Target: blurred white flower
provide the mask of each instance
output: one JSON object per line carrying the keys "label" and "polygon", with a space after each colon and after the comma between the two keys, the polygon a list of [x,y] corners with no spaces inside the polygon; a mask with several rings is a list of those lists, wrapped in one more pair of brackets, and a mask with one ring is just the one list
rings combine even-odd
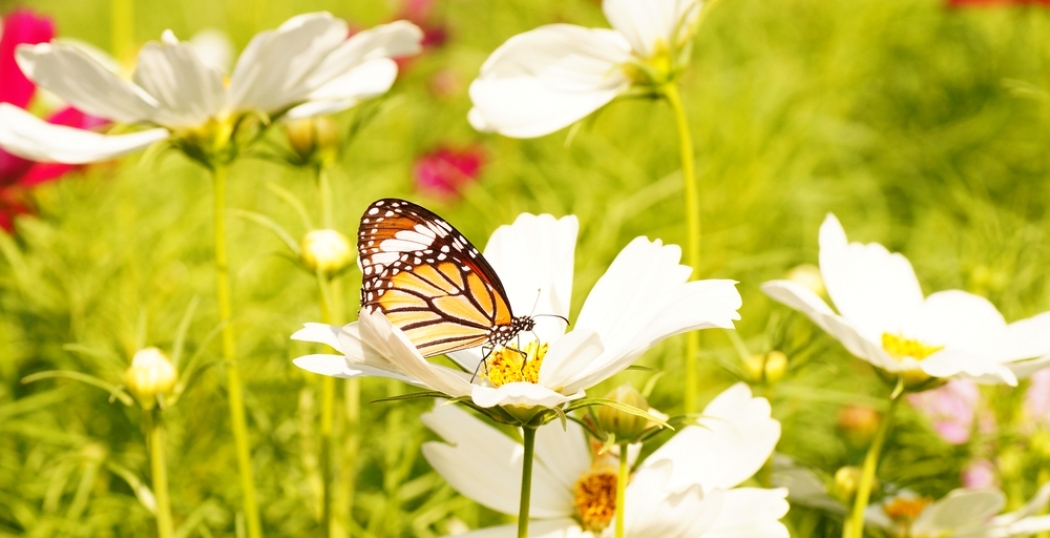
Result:
{"label": "blurred white flower", "polygon": [[936,292],[925,298],[911,265],[902,255],[890,252],[880,244],[848,243],[845,232],[837,219],[830,213],[820,229],[820,268],[828,294],[838,309],[839,315],[807,287],[791,281],[771,281],[761,287],[772,298],[805,314],[844,345],[850,353],[893,375],[900,375],[912,386],[933,378],[972,378],[980,382],[1017,384],[1017,379],[1028,375],[1050,362],[1050,312],[1009,324],[991,303],[984,298],[959,290]]}
{"label": "blurred white flower", "polygon": [[160,42],[150,42],[141,49],[132,80],[123,80],[111,66],[79,46],[59,41],[17,48],[18,65],[33,82],[87,113],[125,124],[150,128],[136,132],[107,135],[48,124],[18,108],[0,103],[0,147],[31,160],[84,163],[107,159],[139,150],[165,139],[177,145],[216,146],[219,151],[229,144],[243,119],[261,116],[265,122],[278,117],[301,117],[338,111],[354,105],[358,100],[384,93],[396,79],[397,67],[391,57],[418,52],[422,31],[403,20],[358,33],[348,39],[348,25],[325,12],[295,16],[276,30],[263,32],[254,37],[239,59],[225,85],[219,39],[206,35],[193,42],[180,42],[171,31],[165,31]]}
{"label": "blurred white flower", "polygon": [[380,312],[361,311],[359,321],[343,327],[309,324],[291,338],[327,344],[345,355],[313,355],[297,358],[294,364],[312,372],[340,377],[379,376],[395,378],[454,397],[470,396],[474,404],[485,409],[498,406],[524,410],[556,407],[584,395],[584,391],[630,366],[640,356],[663,339],[683,332],[714,327],[732,328],[742,301],[732,280],[707,280],[687,282],[692,270],[680,264],[680,247],[638,237],[623,249],[591,291],[570,332],[565,333],[565,322],[553,316],[569,317],[569,304],[572,292],[574,253],[578,224],[576,218],[523,214],[512,225],[500,227],[492,236],[484,255],[500,277],[514,312],[533,312],[549,316],[537,317],[535,330],[522,334],[514,347],[529,354],[526,362],[518,350],[497,349],[482,366],[480,348],[450,354],[461,368],[455,369],[427,361],[402,332]]}
{"label": "blurred white flower", "polygon": [[992,488],[954,490],[936,502],[909,491],[903,491],[898,495],[884,499],[882,503],[869,506],[865,514],[865,520],[871,525],[883,528],[897,538],[1003,538],[1028,535],[1050,529],[1050,516],[1031,517],[1050,501],[1050,484],[1045,484],[1031,501],[1018,511],[999,515],[1006,504],[1006,497],[1000,490]]}
{"label": "blurred white flower", "polygon": [[[721,394],[705,408],[700,426],[687,426],[635,468],[626,487],[625,536],[632,538],[675,538],[788,537],[788,531],[778,520],[787,513],[786,490],[735,487],[755,473],[770,455],[780,435],[780,424],[770,417],[770,406],[764,398],[753,398],[747,386],[739,383]],[[612,537],[616,507],[617,460],[610,454],[596,455],[581,426],[569,421],[565,430],[557,421],[537,429],[530,535],[537,538],[570,537]],[[454,406],[440,405],[421,419],[447,442],[427,442],[422,449],[430,465],[462,494],[491,509],[510,515],[517,514],[523,445]],[[465,535],[469,538],[515,536],[516,524],[479,530]]]}
{"label": "blurred white flower", "polygon": [[474,106],[467,117],[476,129],[521,138],[542,136],[572,124],[605,105],[637,84],[653,86],[670,80],[688,56],[688,44],[693,35],[702,4],[699,0],[604,0],[603,10],[613,29],[592,29],[566,24],[551,24],[514,36],[496,50],[483,65],[479,76],[469,88]]}

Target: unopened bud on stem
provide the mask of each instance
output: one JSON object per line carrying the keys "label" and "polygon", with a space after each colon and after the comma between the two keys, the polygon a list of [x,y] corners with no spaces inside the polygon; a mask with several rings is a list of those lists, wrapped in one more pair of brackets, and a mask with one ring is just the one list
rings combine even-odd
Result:
{"label": "unopened bud on stem", "polygon": [[325,273],[330,273],[340,270],[352,261],[353,253],[349,240],[341,233],[335,230],[327,229],[319,229],[308,232],[304,237],[301,244],[301,257],[305,266],[314,271],[319,270]]}
{"label": "unopened bud on stem", "polygon": [[291,120],[286,123],[286,133],[290,146],[296,154],[303,162],[324,165],[328,165],[334,162],[338,156],[340,140],[339,126],[334,120],[327,116],[316,116],[314,117]]}
{"label": "unopened bud on stem", "polygon": [[768,383],[775,383],[782,379],[787,370],[788,362],[788,358],[783,352],[777,351],[772,351],[766,354],[753,355],[744,360],[744,367],[750,375],[755,381],[764,381]]}
{"label": "unopened bud on stem", "polygon": [[[633,441],[648,428],[648,418],[606,406],[599,406],[596,415],[598,428],[601,432],[614,435],[617,441]],[[624,384],[607,394],[604,399],[612,400],[647,412],[649,407],[645,398],[629,384]]]}
{"label": "unopened bud on stem", "polygon": [[166,395],[174,389],[178,375],[176,369],[162,352],[158,348],[151,347],[138,350],[133,357],[131,365],[125,374],[125,383],[132,393],[145,408],[151,408],[155,404],[157,395]]}

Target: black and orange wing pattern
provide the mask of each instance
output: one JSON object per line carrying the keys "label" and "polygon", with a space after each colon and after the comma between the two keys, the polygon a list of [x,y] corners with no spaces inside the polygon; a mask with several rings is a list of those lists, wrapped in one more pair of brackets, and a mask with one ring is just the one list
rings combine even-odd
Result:
{"label": "black and orange wing pattern", "polygon": [[403,331],[425,357],[485,345],[504,345],[527,324],[514,318],[503,286],[495,272],[482,255],[465,237],[441,217],[418,205],[400,199],[382,199],[371,204],[362,217],[358,237],[358,247],[363,275],[361,308],[381,310],[392,323]]}

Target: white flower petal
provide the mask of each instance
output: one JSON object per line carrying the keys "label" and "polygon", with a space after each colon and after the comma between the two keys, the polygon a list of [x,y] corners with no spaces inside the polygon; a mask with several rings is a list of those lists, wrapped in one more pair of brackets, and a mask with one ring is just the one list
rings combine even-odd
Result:
{"label": "white flower petal", "polygon": [[669,460],[675,469],[669,487],[675,491],[680,491],[696,483],[707,490],[715,488],[724,490],[735,486],[755,474],[768,459],[780,437],[780,424],[771,417],[770,405],[765,398],[753,398],[746,384],[738,383],[717,396],[704,410],[699,426],[689,426],[682,429],[648,458],[646,464]]}
{"label": "white flower petal", "polygon": [[891,254],[886,248],[878,244],[847,243],[846,235],[840,223],[833,215],[829,214],[820,229],[820,269],[829,295],[841,315],[846,318],[869,339],[879,339],[884,332],[898,333],[903,330],[902,323],[923,304],[923,295],[912,266],[905,257],[896,253]]}
{"label": "white flower petal", "polygon": [[698,0],[603,0],[603,10],[612,27],[626,37],[635,52],[645,58],[651,57],[662,49],[666,50],[670,45],[679,46],[682,40],[687,38],[700,12],[701,4]]}
{"label": "white flower petal", "polygon": [[997,355],[1001,361],[1014,361],[1046,355],[1050,355],[1050,324],[1050,312],[1046,312],[1039,315],[1012,323],[1007,326],[1001,338],[994,347]]}
{"label": "white flower petal", "polygon": [[186,128],[200,125],[218,114],[224,105],[225,95],[221,72],[207,66],[201,61],[193,46],[187,43],[179,43],[169,31],[165,43],[151,42],[146,44],[139,53],[136,71],[133,78],[134,82],[152,97],[157,103],[157,108],[149,119],[155,123],[171,128]]}
{"label": "white flower petal", "polygon": [[591,455],[587,437],[580,425],[572,421],[566,421],[564,430],[560,421],[554,421],[537,429],[535,451],[536,464],[545,467],[551,478],[557,481],[565,491],[572,492],[578,479],[588,471],[591,465]]}
{"label": "white flower petal", "polygon": [[673,471],[667,461],[639,468],[625,490],[624,536],[636,537],[694,538],[703,534],[715,521],[722,506],[722,492],[715,490],[705,493],[701,486],[693,486],[683,491],[675,491],[667,487]]}
{"label": "white flower petal", "polygon": [[295,119],[326,114],[333,114],[353,107],[363,100],[386,93],[396,79],[398,70],[396,62],[389,59],[376,59],[365,63],[319,88],[308,97],[309,101],[292,109],[285,115],[285,119]]}
{"label": "white flower petal", "polygon": [[345,353],[341,348],[339,340],[339,335],[342,328],[338,326],[316,323],[305,323],[303,328],[293,334],[290,338],[294,340],[301,341],[319,343],[327,345],[333,349]]}
{"label": "white flower petal", "polygon": [[1016,511],[998,516],[994,520],[995,525],[1003,525],[1015,522],[1032,515],[1044,509],[1050,501],[1050,483],[1045,483],[1040,487],[1035,496],[1020,509]]}
{"label": "white flower petal", "polygon": [[[340,77],[364,64],[374,60],[387,59],[414,54],[421,50],[422,30],[408,21],[396,21],[391,23],[377,26],[371,29],[359,32],[343,42],[328,54],[305,81],[305,85],[314,88],[322,88],[335,79]],[[343,97],[353,97],[352,93]]]}
{"label": "white flower petal", "polygon": [[912,526],[912,531],[917,535],[935,535],[944,531],[961,530],[973,525],[984,523],[1002,510],[1006,502],[1004,494],[996,489],[960,489],[952,491],[944,498],[930,505],[921,513]]}
{"label": "white flower petal", "polygon": [[480,407],[485,408],[500,406],[511,406],[524,408],[539,407],[551,408],[584,396],[582,392],[566,396],[541,385],[525,382],[516,382],[503,385],[497,388],[477,385],[473,385],[471,394],[473,402]]}
{"label": "white flower petal", "polygon": [[480,76],[471,84],[470,95],[474,105],[469,116],[472,125],[479,130],[497,132],[506,136],[527,138],[545,135],[574,123],[606,104],[630,87],[630,80],[619,66],[630,60],[630,45],[620,34],[609,30],[593,30],[566,24],[546,25],[512,37],[492,54],[482,67]]}
{"label": "white flower petal", "polygon": [[[511,515],[517,514],[520,496],[521,476],[524,450],[521,444],[455,406],[438,404],[433,411],[422,416],[423,422],[449,443],[426,443],[423,447],[424,455],[433,468],[461,493],[494,510]],[[533,466],[531,515],[538,518],[570,517],[574,511],[573,491],[564,487],[560,480],[549,473],[545,467]]]}
{"label": "white flower petal", "polygon": [[913,320],[909,322],[904,334],[929,344],[964,349],[991,355],[995,352],[989,346],[1000,339],[1006,328],[1006,323],[999,311],[986,299],[960,290],[949,290],[931,294],[916,312]]}
{"label": "white flower petal", "polygon": [[341,378],[380,377],[394,379],[417,386],[424,387],[419,381],[398,372],[361,364],[355,364],[349,361],[345,356],[326,354],[314,354],[296,358],[292,361],[298,368],[317,374]]}
{"label": "white flower petal", "polygon": [[348,34],[346,23],[326,13],[311,13],[294,17],[283,24],[275,31],[268,31],[257,34],[251,41],[236,64],[230,82],[228,108],[234,111],[247,110],[257,110],[275,112],[304,100],[316,87],[305,84],[326,56],[344,42]]}
{"label": "white flower petal", "polygon": [[[362,342],[374,349],[376,354],[387,360],[408,377],[419,380],[422,385],[455,397],[471,394],[470,375],[428,362],[411,343],[401,330],[393,326],[389,320],[380,312],[370,312],[363,309],[359,315],[360,338]],[[341,340],[341,346],[344,350],[351,351],[345,340]]]}
{"label": "white flower petal", "polygon": [[160,128],[120,135],[105,135],[91,131],[50,124],[9,103],[0,103],[0,146],[11,153],[38,162],[57,162],[73,164],[80,164],[101,161],[117,157],[143,149],[170,136],[168,130]]}
{"label": "white flower petal", "polygon": [[513,312],[517,315],[538,314],[536,331],[541,341],[552,342],[565,332],[565,322],[552,316],[568,317],[572,291],[574,267],[574,255],[579,223],[574,215],[558,219],[550,215],[533,215],[525,213],[518,216],[512,225],[501,226],[492,234],[483,254],[497,273],[505,287]]}
{"label": "white flower petal", "polygon": [[1018,382],[1016,375],[1007,367],[986,356],[971,353],[964,350],[949,348],[934,353],[917,363],[924,372],[932,376],[941,378],[957,376],[963,374],[967,377],[981,379],[987,376],[998,378],[1003,382],[1011,386],[1016,386]]}
{"label": "white flower petal", "polygon": [[[544,520],[534,520],[529,522],[529,537],[534,538],[594,538],[592,533],[582,530],[574,519],[567,518]],[[517,523],[471,531],[462,535],[456,535],[460,538],[515,538],[517,534]]]}
{"label": "white flower petal", "polygon": [[203,29],[192,36],[188,42],[193,48],[202,63],[220,73],[227,73],[231,66],[234,55],[234,47],[228,36],[220,30],[214,29]]}
{"label": "white flower petal", "polygon": [[40,86],[53,92],[73,106],[86,113],[124,123],[134,123],[151,119],[156,109],[156,102],[139,88],[127,81],[123,80],[77,46],[59,42],[18,46],[16,54],[18,64],[27,77]]}
{"label": "white flower petal", "polygon": [[789,531],[779,520],[789,511],[789,505],[786,500],[787,490],[781,489],[738,488],[724,492],[721,509],[713,526],[703,534],[703,538],[789,538]]}
{"label": "white flower petal", "polygon": [[560,392],[565,392],[565,386],[578,386],[578,380],[593,362],[603,354],[604,346],[597,333],[587,330],[574,330],[555,341],[551,344],[540,368],[539,377],[539,383],[544,386],[549,387]]}
{"label": "white flower petal", "polygon": [[999,531],[1002,533],[997,536],[1030,536],[1040,532],[1050,530],[1050,515],[1034,517],[1026,518],[1011,524],[1006,529]]}

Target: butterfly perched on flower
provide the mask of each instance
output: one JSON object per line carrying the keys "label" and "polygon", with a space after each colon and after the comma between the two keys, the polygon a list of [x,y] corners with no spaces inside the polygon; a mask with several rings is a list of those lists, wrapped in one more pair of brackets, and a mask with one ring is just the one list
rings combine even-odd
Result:
{"label": "butterfly perched on flower", "polygon": [[521,332],[533,330],[535,322],[532,316],[514,316],[504,287],[495,271],[468,239],[442,218],[420,206],[400,199],[383,199],[372,203],[362,216],[358,236],[358,247],[363,279],[361,294],[362,309],[379,310],[407,336],[424,357],[442,354],[480,346],[504,347]]}

